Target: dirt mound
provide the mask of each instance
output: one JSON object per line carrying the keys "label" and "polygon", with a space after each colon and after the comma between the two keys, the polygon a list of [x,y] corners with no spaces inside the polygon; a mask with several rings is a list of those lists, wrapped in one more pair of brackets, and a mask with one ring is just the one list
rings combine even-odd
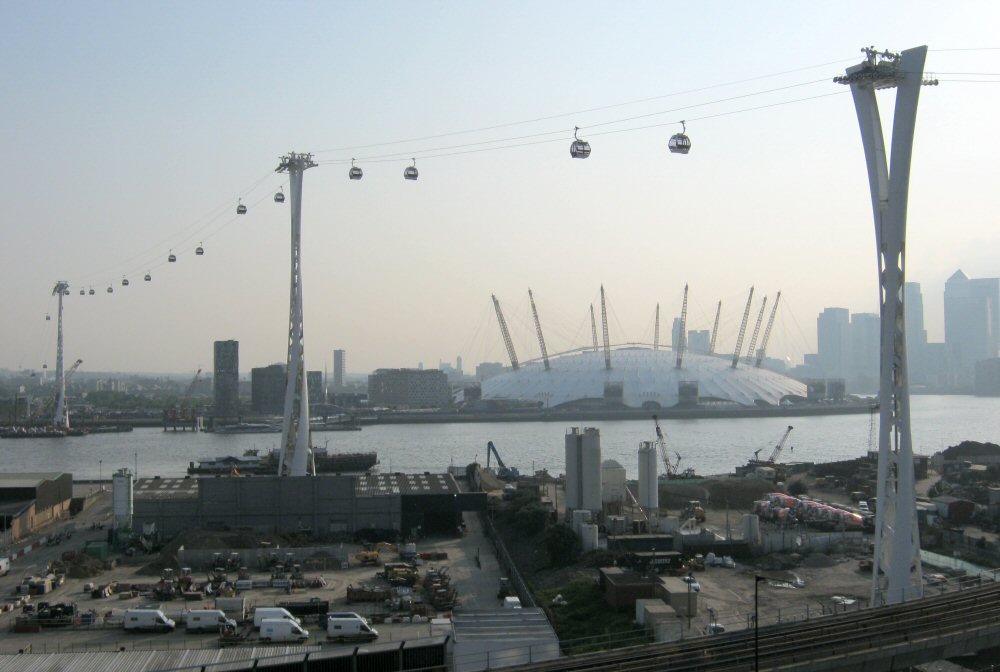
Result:
{"label": "dirt mound", "polygon": [[78,553],[67,569],[67,574],[69,578],[79,579],[92,577],[102,573],[105,569],[105,565],[104,561],[84,553]]}
{"label": "dirt mound", "polygon": [[232,531],[217,531],[198,529],[190,529],[178,535],[162,548],[160,552],[152,557],[149,562],[138,570],[137,574],[158,576],[164,568],[179,568],[178,551],[182,546],[186,549],[255,549],[267,545],[284,547],[288,544],[284,538],[258,534],[248,530]]}

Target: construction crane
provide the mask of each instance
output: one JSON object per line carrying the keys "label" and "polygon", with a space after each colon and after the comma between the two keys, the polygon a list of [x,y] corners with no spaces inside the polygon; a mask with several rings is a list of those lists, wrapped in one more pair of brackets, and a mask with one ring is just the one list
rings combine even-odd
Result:
{"label": "construction crane", "polygon": [[686,336],[686,327],[688,300],[688,284],[685,285],[684,293],[678,338],[678,342],[676,346],[677,355],[675,368],[681,369],[687,341]]}
{"label": "construction crane", "polygon": [[[44,404],[29,417],[27,424],[32,425],[52,408],[56,401],[59,390],[57,390],[51,397],[47,398]],[[83,359],[77,359],[66,372],[63,378],[67,384],[73,375],[83,362]]]}
{"label": "construction crane", "polygon": [[514,467],[507,467],[503,462],[493,442],[488,440],[487,449],[487,468],[490,468],[490,458],[492,454],[497,464],[497,475],[501,480],[508,481],[516,481],[519,477],[519,471]]}
{"label": "construction crane", "polygon": [[751,286],[748,298],[743,317],[732,362],[732,368],[737,368],[744,337],[749,317],[754,289]]}
{"label": "construction crane", "polygon": [[511,364],[512,369],[516,371],[520,368],[518,360],[499,302],[496,297],[492,295],[494,305],[501,332],[508,354]]}
{"label": "construction crane", "polygon": [[187,419],[190,414],[189,404],[195,387],[200,378],[203,369],[199,367],[193,377],[186,390],[179,407],[179,414],[182,419]]}
{"label": "construction crane", "polygon": [[794,426],[789,425],[784,434],[772,452],[767,461],[774,464],[780,456],[783,449]]}
{"label": "construction crane", "polygon": [[601,302],[602,320],[604,344],[605,362],[606,371],[611,369],[611,363],[608,326],[605,293],[603,285],[602,284],[600,289],[601,297]]}
{"label": "construction crane", "polygon": [[748,364],[752,363],[754,359],[754,353],[757,340],[765,312],[767,303],[767,296],[765,296],[762,302],[760,310],[756,321],[755,326],[747,351],[745,362]]}
{"label": "construction crane", "polygon": [[721,312],[722,300],[718,302],[717,310],[712,331],[710,344],[709,345],[708,354],[714,354],[719,323]]}
{"label": "construction crane", "polygon": [[658,421],[658,416],[654,415],[653,418],[657,437],[655,443],[658,449],[665,468],[667,477],[672,478],[676,476],[679,463],[681,458],[679,454],[675,452],[677,459],[676,463],[671,463],[666,445],[665,437]]}
{"label": "construction crane", "polygon": [[649,519],[647,514],[635,496],[631,491],[627,484],[626,486],[625,484],[624,489],[626,493],[632,502],[635,507],[638,508],[642,516],[648,527],[649,523]]}
{"label": "construction crane", "polygon": [[550,370],[550,364],[538,314],[531,289],[529,288],[528,293],[533,317],[536,329],[537,337],[539,342],[545,370]]}
{"label": "construction crane", "polygon": [[781,295],[780,290],[776,296],[763,337],[760,348],[758,352],[755,364],[755,368],[760,368],[764,360],[766,351]]}
{"label": "construction crane", "polygon": [[197,431],[196,423],[194,423],[194,414],[190,412],[189,407],[190,401],[195,387],[202,373],[202,368],[199,367],[194,375],[185,392],[179,404],[176,408],[164,409],[163,414],[163,421],[164,431],[168,430],[168,425],[172,427],[175,432],[180,424],[182,430],[186,430],[188,422],[192,422],[192,430]]}

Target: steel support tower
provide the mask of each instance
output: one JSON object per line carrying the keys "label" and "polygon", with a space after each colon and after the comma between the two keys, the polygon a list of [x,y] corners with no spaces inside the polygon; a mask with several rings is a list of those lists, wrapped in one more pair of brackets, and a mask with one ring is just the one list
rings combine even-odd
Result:
{"label": "steel support tower", "polygon": [[58,281],[52,291],[53,296],[58,296],[57,323],[56,389],[55,407],[51,424],[55,427],[69,430],[68,410],[66,406],[66,390],[64,366],[63,306],[63,298],[68,292],[68,283],[64,281]]}
{"label": "steel support tower", "polygon": [[[920,88],[925,82],[923,72],[927,47],[921,46],[900,53],[878,52],[872,47],[863,49],[866,57],[863,62],[846,70],[846,75],[835,78],[835,82],[850,86],[859,122],[868,173],[874,219],[880,290],[880,412],[875,551],[872,580],[872,605],[895,604],[922,597],[923,591],[913,464],[904,313],[905,241],[908,189],[913,140]],[[896,87],[890,154],[888,158],[875,90]]]}
{"label": "steel support tower", "polygon": [[302,182],[304,170],[315,166],[311,154],[290,153],[282,158],[276,172],[287,172],[289,176],[291,227],[291,272],[288,350],[286,373],[286,387],[282,433],[278,471],[279,475],[303,476],[315,473],[311,443],[308,389],[304,358],[303,296],[302,287],[301,228]]}

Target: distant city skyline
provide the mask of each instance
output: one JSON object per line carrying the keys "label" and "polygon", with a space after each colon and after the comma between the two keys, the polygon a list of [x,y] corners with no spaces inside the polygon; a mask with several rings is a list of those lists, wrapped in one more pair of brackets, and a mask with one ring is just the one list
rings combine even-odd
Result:
{"label": "distant city skyline", "polygon": [[[421,362],[506,360],[489,296],[502,301],[517,350],[527,358],[539,356],[526,291],[533,290],[550,354],[588,345],[590,308],[605,285],[612,342],[652,342],[655,306],[661,304],[661,338],[679,313],[684,284],[691,286],[688,329],[710,331],[717,301],[724,303],[717,351],[732,350],[750,285],[757,297],[783,295],[768,354],[798,362],[815,350],[814,318],[828,305],[874,314],[879,304],[870,203],[857,119],[847,90],[831,81],[862,58],[860,46],[897,50],[928,44],[927,71],[941,82],[920,94],[908,213],[907,275],[923,287],[928,340],[943,342],[943,288],[957,267],[976,278],[1000,277],[995,251],[1000,244],[990,200],[998,141],[995,31],[1000,5],[985,1],[956,4],[943,14],[936,3],[819,5],[766,2],[718,8],[642,1],[614,7],[598,3],[419,4],[300,3],[276,20],[274,5],[222,1],[205,5],[32,2],[7,16],[0,46],[8,89],[17,93],[0,111],[4,232],[0,268],[8,287],[0,329],[0,369],[39,369],[55,360],[53,284],[66,280],[66,357],[91,371],[185,372],[212,368],[214,341],[238,340],[244,369],[286,361],[289,284],[289,204],[273,201],[287,178],[272,172],[287,151],[313,152],[319,165],[305,174],[302,221],[305,364],[310,371],[329,369],[334,348],[350,353],[351,372],[417,366]],[[669,154],[666,142],[683,121],[693,146],[688,155]],[[575,126],[594,149],[587,160],[571,159],[568,150]],[[274,47],[292,34],[302,54],[293,64]],[[403,169],[415,163],[420,179],[403,180]],[[347,179],[354,158],[364,179]],[[852,11],[864,12],[865,21],[844,21]]]}

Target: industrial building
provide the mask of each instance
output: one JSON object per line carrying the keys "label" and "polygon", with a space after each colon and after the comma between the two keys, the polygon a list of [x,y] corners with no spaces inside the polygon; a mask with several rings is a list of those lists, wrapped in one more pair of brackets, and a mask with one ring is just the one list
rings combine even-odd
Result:
{"label": "industrial building", "polygon": [[445,373],[439,370],[407,369],[378,369],[368,377],[369,404],[373,407],[409,408],[443,408],[451,405],[451,390]]}
{"label": "industrial building", "polygon": [[72,474],[59,472],[29,472],[16,474],[10,473],[0,474],[0,524],[4,539],[10,544],[31,534],[40,527],[69,513],[73,490]]}
{"label": "industrial building", "polygon": [[239,342],[234,340],[214,342],[214,375],[213,380],[214,402],[214,418],[238,418],[240,414],[239,389]]}
{"label": "industrial building", "polygon": [[224,530],[249,529],[266,534],[305,532],[317,537],[343,533],[356,533],[367,529],[394,532],[414,537],[419,532],[452,532],[460,525],[462,511],[485,511],[486,499],[485,493],[462,493],[450,474],[395,474],[329,475],[294,477],[264,476],[191,479],[142,479],[136,483],[133,516],[134,527],[153,522],[167,538],[189,528]]}

